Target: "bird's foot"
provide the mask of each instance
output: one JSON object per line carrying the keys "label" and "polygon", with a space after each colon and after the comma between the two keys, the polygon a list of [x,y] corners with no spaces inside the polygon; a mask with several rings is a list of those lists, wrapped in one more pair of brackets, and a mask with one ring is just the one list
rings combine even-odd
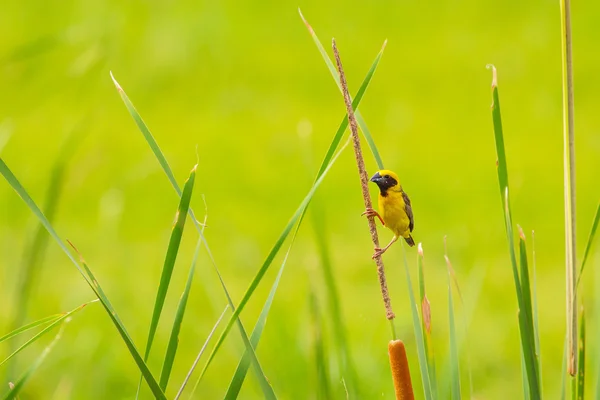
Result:
{"label": "bird's foot", "polygon": [[377,247],[374,248],[374,253],[372,257],[372,259],[375,259],[379,257],[384,254],[387,249],[387,247],[382,249]]}
{"label": "bird's foot", "polygon": [[378,217],[382,224],[383,225],[385,225],[385,223],[382,218],[377,211],[372,208],[367,208],[361,215],[361,216],[374,217]]}

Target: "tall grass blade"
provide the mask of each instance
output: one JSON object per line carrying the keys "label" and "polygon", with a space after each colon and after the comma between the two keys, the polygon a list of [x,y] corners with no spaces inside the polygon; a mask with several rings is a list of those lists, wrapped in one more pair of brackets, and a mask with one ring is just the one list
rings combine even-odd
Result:
{"label": "tall grass blade", "polygon": [[68,318],[73,314],[79,311],[89,304],[98,301],[94,300],[89,302],[85,303],[70,311],[61,315],[57,318],[49,325],[24,343],[7,357],[0,362],[0,367],[26,348],[35,342],[49,332],[56,326]]}
{"label": "tall grass blade", "polygon": [[17,193],[29,208],[44,226],[63,251],[72,262],[101,302],[107,313],[124,341],[136,363],[157,399],[164,399],[165,396],[152,374],[143,360],[112,305],[104,293],[99,283],[95,278],[91,271],[82,259],[82,267],[77,261],[60,238],[52,226],[39,208],[20,183],[16,177],[0,157],[0,173]]}
{"label": "tall grass blade", "polygon": [[[283,272],[289,255],[293,245],[300,225],[298,224],[275,280],[271,288],[268,296],[253,330],[250,339],[250,343],[253,349],[256,349],[258,345],[267,320],[268,315],[276,292]],[[224,399],[237,399],[250,365],[250,356],[248,351],[245,351],[240,360],[229,386]]]}
{"label": "tall grass blade", "polygon": [[352,359],[348,343],[338,288],[334,274],[328,242],[326,238],[326,232],[325,217],[320,202],[317,201],[312,208],[312,218],[318,253],[321,261],[321,267],[323,274],[327,296],[329,312],[328,314],[332,328],[334,338],[333,342],[338,358],[340,374],[345,380],[349,392],[358,396],[360,394],[359,381]]}
{"label": "tall grass blade", "polygon": [[[237,318],[259,284],[296,222],[301,222],[316,190],[331,167],[343,149],[347,146],[348,142],[345,143],[338,153],[334,155],[335,151],[348,124],[347,115],[339,127],[318,172],[312,187],[286,226],[254,278],[242,299],[238,307],[234,312],[224,331],[220,337],[207,362],[200,377],[202,377],[230,330],[233,318]],[[364,92],[369,83],[374,71],[374,67],[364,80],[359,91]],[[357,108],[362,98],[362,94],[357,96],[353,102],[353,108]],[[381,56],[379,54],[374,64],[377,65]]]}
{"label": "tall grass blade", "polygon": [[[14,328],[22,325],[23,320],[26,316],[32,289],[36,286],[38,276],[44,259],[49,238],[48,233],[40,223],[36,228],[33,239],[26,247],[25,253],[23,257],[23,265],[19,268],[15,302],[17,309],[13,323]],[[53,223],[58,207],[62,187],[70,158],[71,158],[82,137],[78,129],[70,133],[65,143],[61,147],[52,167],[48,186],[44,203],[44,214],[50,223]]]}
{"label": "tall grass blade", "polygon": [[18,395],[27,382],[31,377],[35,371],[39,368],[55,345],[61,337],[65,326],[69,319],[66,319],[62,324],[60,330],[52,341],[43,351],[29,368],[13,386],[6,392],[2,398],[5,400],[9,400],[16,399]]}
{"label": "tall grass blade", "polygon": [[583,400],[585,391],[584,392],[585,380],[585,362],[586,340],[586,326],[585,311],[582,306],[579,328],[579,340],[578,347],[579,351],[578,358],[578,368],[576,381],[577,391],[577,400]]}
{"label": "tall grass blade", "polygon": [[[531,306],[527,307],[523,292],[523,286],[519,277],[513,234],[512,216],[510,207],[507,165],[503,134],[497,79],[497,71],[493,65],[488,65],[492,70],[493,75],[492,84],[492,118],[493,122],[497,157],[498,178],[508,244],[519,309],[519,323],[522,349],[526,367],[530,394],[534,400],[541,398],[538,370],[536,366],[537,362],[533,329],[533,320],[531,312]],[[527,276],[527,287],[529,280]]]}
{"label": "tall grass blade", "polygon": [[541,395],[541,376],[539,370],[539,357],[537,349],[539,343],[535,338],[539,336],[536,332],[535,323],[533,319],[533,305],[529,275],[526,245],[526,239],[523,230],[518,225],[519,235],[520,257],[520,273],[524,308],[526,309],[526,317],[531,319],[527,321],[528,328],[530,326],[533,341],[535,358],[534,367],[540,387],[540,397]]}
{"label": "tall grass blade", "polygon": [[[139,114],[120,85],[116,80],[111,71],[111,78],[129,112],[151,148],[154,154],[177,194],[181,198],[182,192],[175,179],[172,171],[160,148]],[[201,229],[200,223],[196,219],[192,208],[190,207],[189,212],[195,227],[205,247],[212,265],[217,275],[230,307],[235,311],[235,306],[216,263],[212,253]],[[268,381],[262,372],[262,368],[251,346],[247,335],[242,323],[237,314],[236,321],[242,339],[251,357],[252,363],[261,374],[259,378],[262,388],[266,391],[265,395],[268,397],[272,395]]]}
{"label": "tall grass blade", "polygon": [[327,400],[332,398],[332,394],[330,386],[329,367],[326,354],[325,345],[322,329],[322,321],[317,297],[313,290],[311,290],[309,299],[310,303],[310,307],[313,329],[313,342],[315,365],[317,377],[317,394],[316,398]]}
{"label": "tall grass blade", "polygon": [[451,392],[451,398],[454,400],[460,400],[461,398],[460,371],[456,333],[454,313],[454,309],[450,271],[448,271],[448,304],[449,326],[450,356]]}
{"label": "tall grass blade", "polygon": [[[305,24],[318,49],[330,72],[340,91],[342,90],[337,70],[321,43],[313,29],[304,17],[300,9],[298,9],[301,18]],[[362,116],[353,101],[353,108],[357,122],[364,136],[379,168],[380,169],[384,169],[383,162],[369,130]],[[372,75],[374,72],[386,46],[387,40],[386,40],[383,45],[381,50],[375,60],[369,71],[368,75]],[[347,116],[346,118],[346,124],[347,122]]]}
{"label": "tall grass blade", "polygon": [[53,322],[64,314],[54,314],[31,323],[25,325],[15,329],[4,336],[0,337],[0,343],[13,337],[19,335],[19,334],[43,325]]}
{"label": "tall grass blade", "polygon": [[198,239],[191,267],[188,274],[186,285],[179,302],[176,313],[163,364],[159,381],[161,387],[165,392],[167,386],[179,343],[179,335],[189,296],[191,289],[191,284],[193,280],[197,259],[201,245],[201,241]]}
{"label": "tall grass blade", "polygon": [[194,362],[192,366],[188,372],[177,394],[173,400],[178,400],[182,394],[184,389],[200,359],[204,352],[209,342],[225,314],[228,309],[229,309],[229,305],[227,305],[216,322],[208,336],[205,341]]}
{"label": "tall grass blade", "polygon": [[411,311],[416,342],[418,358],[422,381],[425,400],[429,400],[433,399],[430,375],[427,364],[427,357],[424,343],[425,343],[421,321],[419,319],[419,314],[411,279],[404,244],[402,243],[404,258],[404,264]]}
{"label": "tall grass blade", "polygon": [[[157,293],[144,356],[144,362],[148,359],[164,304],[178,253],[183,233],[191,199],[194,185],[197,166],[194,166],[185,184],[176,215],[175,222],[173,226],[163,267],[160,282]],[[161,388],[164,390],[162,383]]]}
{"label": "tall grass blade", "polygon": [[582,274],[588,258],[592,245],[594,241],[596,231],[598,227],[600,220],[600,204],[599,202],[593,222],[592,226],[586,245],[582,262],[580,268],[579,274],[577,280],[577,286],[578,288],[581,278]]}
{"label": "tall grass blade", "polygon": [[540,391],[543,396],[543,381],[542,362],[541,353],[540,336],[538,314],[537,287],[537,269],[536,260],[535,239],[535,235],[532,229],[532,261],[533,269],[532,273],[533,283],[533,305],[533,326],[534,334],[535,350],[537,357],[538,371],[540,386]]}
{"label": "tall grass blade", "polygon": [[[179,342],[179,335],[186,308],[195,272],[197,260],[202,243],[203,242],[199,239],[197,243],[192,262],[188,275],[184,291],[179,301],[172,329],[168,344],[159,382],[159,383],[165,392],[166,390]],[[203,195],[206,211],[203,223],[202,234],[206,225],[208,214],[206,203]]]}
{"label": "tall grass blade", "polygon": [[324,179],[327,173],[339,156],[348,145],[348,140],[340,149],[331,160],[327,167],[313,185],[308,193],[286,226],[262,265],[247,289],[238,307],[234,312],[227,324],[225,329],[219,338],[209,357],[201,374],[200,378],[202,378],[226,337],[230,330],[234,321],[239,315],[247,303],[272,263],[273,261],[293,227],[304,214],[316,190],[320,185]]}
{"label": "tall grass blade", "polygon": [[430,378],[433,398],[438,398],[437,382],[435,361],[433,345],[431,313],[430,303],[426,295],[425,287],[424,264],[424,255],[422,246],[419,242],[418,247],[417,261],[420,301],[420,305],[422,329],[425,335],[424,344],[428,371]]}
{"label": "tall grass blade", "polygon": [[567,332],[568,351],[567,368],[570,375],[575,377],[577,365],[577,315],[576,281],[577,277],[576,264],[576,238],[575,163],[574,104],[571,24],[571,17],[570,0],[560,0],[562,72],[563,114],[564,183],[564,196],[566,259],[565,267],[566,277]]}

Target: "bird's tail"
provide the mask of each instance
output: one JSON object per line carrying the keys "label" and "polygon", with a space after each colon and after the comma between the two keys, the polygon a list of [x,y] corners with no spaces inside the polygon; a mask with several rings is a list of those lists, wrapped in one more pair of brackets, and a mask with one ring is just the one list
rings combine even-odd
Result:
{"label": "bird's tail", "polygon": [[415,243],[411,235],[410,235],[404,239],[406,240],[406,241],[409,246],[412,247],[416,244]]}

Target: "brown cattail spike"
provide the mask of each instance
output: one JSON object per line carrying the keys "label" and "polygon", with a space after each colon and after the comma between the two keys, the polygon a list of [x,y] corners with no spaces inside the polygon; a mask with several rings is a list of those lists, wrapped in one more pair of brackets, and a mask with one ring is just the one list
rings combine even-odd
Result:
{"label": "brown cattail spike", "polygon": [[406,353],[404,343],[400,340],[393,340],[389,342],[388,349],[389,356],[396,396],[396,400],[414,400],[414,396]]}

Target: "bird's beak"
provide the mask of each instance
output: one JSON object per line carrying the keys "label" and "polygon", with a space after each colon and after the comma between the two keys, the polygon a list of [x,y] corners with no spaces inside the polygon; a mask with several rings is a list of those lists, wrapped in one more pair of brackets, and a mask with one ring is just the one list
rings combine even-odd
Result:
{"label": "bird's beak", "polygon": [[379,172],[377,172],[371,177],[370,181],[376,183],[380,181],[382,177],[381,176]]}

